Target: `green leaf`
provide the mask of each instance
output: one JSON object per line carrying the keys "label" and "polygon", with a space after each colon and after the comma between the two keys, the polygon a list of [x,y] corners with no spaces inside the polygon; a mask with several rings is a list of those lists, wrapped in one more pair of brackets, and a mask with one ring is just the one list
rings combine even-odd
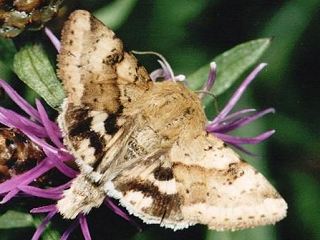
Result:
{"label": "green leaf", "polygon": [[12,210],[9,210],[0,216],[0,229],[10,229],[14,228],[31,227],[33,226],[33,219],[31,215],[27,213],[20,212]]}
{"label": "green leaf", "polygon": [[0,79],[4,79],[8,81],[8,80],[12,78],[13,76],[14,75],[12,70],[5,64],[1,61],[0,62]]}
{"label": "green leaf", "polygon": [[115,1],[114,1],[108,5],[98,10],[94,13],[95,18],[96,17],[105,24],[109,27],[114,30],[120,27],[127,18],[131,12],[137,2],[137,0],[117,0]]}
{"label": "green leaf", "polygon": [[[265,51],[269,46],[271,42],[271,38],[264,38],[251,41],[241,44],[225,52],[218,56],[213,59],[217,64],[217,78],[213,88],[213,92],[216,96],[222,93],[228,89],[243,73],[256,63]],[[199,89],[206,81],[208,77],[209,69],[209,64],[207,64],[188,77],[189,86],[193,89]]]}
{"label": "green leaf", "polygon": [[16,49],[12,41],[13,40],[0,38],[0,78],[8,80],[12,78],[13,74],[12,68],[13,60],[14,56],[16,52]]}
{"label": "green leaf", "polygon": [[16,54],[16,49],[12,41],[13,40],[0,38],[0,62],[6,66],[7,68],[11,69],[12,67],[14,55]]}
{"label": "green leaf", "polygon": [[43,48],[40,44],[34,44],[32,45],[27,45],[24,47],[15,55],[13,64],[14,70],[18,77],[37,93],[52,107],[55,108],[60,106],[65,96],[62,86],[60,82],[57,78],[54,69],[49,60]]}

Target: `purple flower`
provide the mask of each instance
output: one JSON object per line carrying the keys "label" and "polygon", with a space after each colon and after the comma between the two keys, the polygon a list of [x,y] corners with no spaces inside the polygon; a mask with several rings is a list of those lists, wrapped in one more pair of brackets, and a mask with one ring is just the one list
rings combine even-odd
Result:
{"label": "purple flower", "polygon": [[147,54],[156,55],[161,60],[158,60],[159,65],[160,63],[161,68],[157,69],[150,73],[150,78],[154,81],[156,81],[158,79],[168,80],[177,81],[184,81],[186,77],[183,75],[182,74],[175,76],[172,69],[170,65],[164,57],[160,54],[156,52],[150,51],[141,52],[139,51],[132,51],[133,53],[138,54],[143,54],[141,55]]}
{"label": "purple flower", "polygon": [[[232,113],[230,113],[248,86],[255,78],[258,74],[267,64],[261,63],[252,71],[242,83],[219,114],[211,121],[209,121],[206,127],[206,131],[216,136],[225,142],[246,153],[251,154],[241,145],[248,144],[257,144],[269,138],[276,130],[270,130],[254,137],[241,137],[229,135],[228,133],[236,129],[246,125],[269,113],[273,113],[276,111],[272,108],[268,108],[262,111],[257,112],[256,109],[245,109]],[[152,78],[155,82],[159,78],[166,79],[164,80],[176,79],[170,66],[160,54],[161,58],[159,61],[161,68],[156,70],[151,73]],[[210,68],[209,75],[206,83],[201,91],[199,91],[199,97],[202,98],[204,94],[208,93],[213,86],[216,79],[216,72],[217,66],[215,62],[210,62]],[[145,52],[150,53],[155,54],[152,52]]]}
{"label": "purple flower", "polygon": [[[272,108],[268,108],[262,111],[257,112],[255,109],[245,109],[232,113],[230,113],[250,83],[254,80],[257,75],[267,64],[263,63],[257,66],[246,78],[235,92],[226,105],[222,110],[213,120],[208,123],[206,127],[206,131],[213,134],[225,142],[230,144],[239,149],[249,154],[242,146],[244,144],[257,144],[265,140],[271,136],[276,130],[271,130],[254,137],[244,137],[232,136],[228,134],[229,132],[246,125],[269,113],[273,113],[276,111]],[[216,66],[211,64],[211,67],[207,83],[204,89],[207,91],[213,86],[215,79],[216,73]]]}
{"label": "purple flower", "polygon": [[[50,120],[43,106],[40,101],[36,100],[36,108],[33,107],[20,96],[4,81],[0,79],[0,85],[14,102],[16,103],[27,116],[27,117],[5,108],[0,107],[0,123],[8,127],[18,129],[22,132],[42,149],[45,154],[45,158],[32,169],[14,177],[0,184],[0,195],[3,197],[1,203],[3,204],[15,197],[21,196],[30,197],[38,197],[52,200],[53,204],[32,209],[30,213],[46,213],[47,215],[37,229],[31,240],[39,239],[45,228],[53,217],[57,214],[56,201],[62,198],[63,191],[69,187],[73,178],[79,173],[68,166],[65,162],[74,160],[73,156],[66,150],[61,140],[61,133],[59,128],[56,123]],[[43,189],[33,185],[35,179],[37,179],[54,168],[59,170],[60,173],[70,179],[66,183],[59,186]],[[80,224],[83,235],[86,240],[90,240],[91,238],[87,222],[85,215],[80,214],[73,223],[64,233],[61,239],[66,240],[72,231]],[[104,204],[117,214],[130,221],[129,217],[109,199],[107,197]]]}
{"label": "purple flower", "polygon": [[[43,106],[39,100],[36,100],[36,108],[32,107],[29,103],[20,96],[4,81],[0,79],[0,86],[21,109],[27,115],[25,116],[8,109],[0,107],[0,123],[6,126],[18,129],[31,139],[35,143],[40,147],[45,154],[45,158],[33,168],[0,184],[0,195],[3,197],[1,203],[3,204],[15,197],[21,196],[51,199],[53,204],[45,206],[40,206],[31,210],[31,213],[46,213],[46,216],[36,230],[31,240],[38,240],[52,218],[56,216],[58,212],[55,203],[62,198],[63,191],[69,188],[73,179],[79,173],[65,163],[69,161],[74,161],[74,157],[68,152],[61,141],[62,135],[59,128],[56,123],[50,120]],[[260,64],[253,70],[236,91],[222,111],[211,121],[206,125],[206,131],[241,150],[246,151],[242,146],[244,144],[256,144],[268,138],[274,133],[274,130],[265,132],[255,137],[240,137],[232,136],[228,134],[231,131],[246,125],[252,122],[268,113],[275,112],[271,107],[258,113],[255,109],[245,109],[232,113],[230,113],[248,86],[256,76],[267,64]],[[34,180],[39,178],[52,169],[58,169],[61,174],[69,179],[66,183],[58,186],[47,188],[40,188],[34,185]],[[151,52],[158,56],[161,68],[154,71],[150,74],[153,81],[159,79],[177,81],[185,81],[185,75],[175,76],[168,62],[159,54]],[[84,214],[79,214],[71,225],[66,229],[61,238],[62,240],[66,240],[77,226],[80,225],[84,238],[88,240],[91,238],[86,218]],[[208,79],[200,94],[204,94],[209,91],[213,87],[216,77],[216,63],[211,63]],[[104,202],[110,209],[120,216],[131,222],[132,222],[128,215],[124,212],[107,197]],[[60,48],[60,41],[53,35],[49,29],[44,29],[58,51]]]}

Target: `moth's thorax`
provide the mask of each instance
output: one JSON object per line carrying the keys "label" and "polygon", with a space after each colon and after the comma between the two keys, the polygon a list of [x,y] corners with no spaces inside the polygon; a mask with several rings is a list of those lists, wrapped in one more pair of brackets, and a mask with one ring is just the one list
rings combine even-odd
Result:
{"label": "moth's thorax", "polygon": [[142,113],[143,118],[150,127],[163,136],[168,138],[180,135],[183,130],[196,132],[203,131],[206,119],[201,103],[197,95],[191,91],[183,84],[170,81],[166,81],[162,82],[155,82],[142,98],[134,105],[134,108],[138,108]]}

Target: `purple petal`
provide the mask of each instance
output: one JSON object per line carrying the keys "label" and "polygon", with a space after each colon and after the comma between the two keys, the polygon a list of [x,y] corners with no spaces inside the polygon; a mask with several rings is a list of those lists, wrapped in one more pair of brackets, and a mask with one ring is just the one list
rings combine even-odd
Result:
{"label": "purple petal", "polygon": [[187,78],[185,76],[181,74],[177,76],[175,76],[173,71],[169,63],[162,57],[162,60],[158,60],[158,61],[161,66],[163,71],[162,72],[162,76],[160,76],[164,78],[164,80],[170,80],[175,82],[176,81],[183,81]]}
{"label": "purple petal", "polygon": [[157,60],[163,70],[163,76],[165,80],[168,80],[173,78],[175,77],[171,77],[174,75],[171,75],[170,71],[164,62],[160,60]]}
{"label": "purple petal", "polygon": [[86,240],[91,240],[91,237],[87,222],[86,218],[82,213],[79,218],[79,221],[83,235],[85,239]]}
{"label": "purple petal", "polygon": [[26,129],[30,132],[40,137],[47,137],[47,135],[44,128],[33,122],[22,116],[18,114],[13,111],[0,107],[0,122],[4,125],[8,126],[9,127],[13,127],[19,129]]}
{"label": "purple petal", "polygon": [[243,118],[247,116],[248,113],[254,112],[257,110],[253,109],[244,109],[231,114],[225,117],[225,118],[218,122],[211,122],[206,126],[206,130],[209,132],[215,132],[217,128],[219,128],[225,126],[234,122],[234,121],[238,121],[238,120]]}
{"label": "purple petal", "polygon": [[163,58],[162,60],[158,60],[158,61],[161,66],[163,70],[163,76],[165,80],[168,80],[175,81],[175,77],[172,69],[168,62]]}
{"label": "purple petal", "polygon": [[274,134],[275,130],[271,130],[254,137],[241,137],[231,136],[226,134],[218,133],[214,133],[215,136],[224,141],[231,144],[257,144],[263,141],[268,138],[273,134]]}
{"label": "purple petal", "polygon": [[[242,109],[244,110],[240,110],[236,112],[232,113],[228,115],[223,119],[222,118],[221,124],[225,123],[226,122],[231,122],[237,119],[239,119],[247,116],[248,113],[256,112],[256,109]],[[220,124],[219,122],[218,124]]]}
{"label": "purple petal", "polygon": [[45,27],[45,32],[48,37],[58,52],[60,52],[61,45],[59,40],[58,39],[52,32],[49,28]]}
{"label": "purple petal", "polygon": [[134,221],[130,218],[130,216],[115,204],[112,201],[112,200],[107,197],[104,202],[105,202],[105,203],[114,213],[128,221],[132,224],[137,227],[140,232],[141,230],[141,229],[139,225]]}
{"label": "purple petal", "polygon": [[51,192],[46,190],[47,189],[43,189],[31,186],[18,186],[19,189],[27,194],[28,194],[34,197],[38,197],[43,198],[57,200],[61,199],[61,195],[62,193]]}
{"label": "purple petal", "polygon": [[67,161],[74,161],[75,159],[73,155],[64,148],[62,148],[62,150],[61,148],[57,157],[59,157],[60,160],[64,162]]}
{"label": "purple petal", "polygon": [[58,155],[59,154],[59,150],[55,148],[49,144],[45,141],[39,138],[28,132],[28,131],[24,129],[20,129],[23,133],[29,137],[33,142],[40,146],[47,156],[49,152],[50,153]]}
{"label": "purple petal", "polygon": [[210,65],[210,69],[208,79],[203,89],[203,91],[210,91],[212,87],[213,86],[216,79],[216,70],[217,66],[215,62],[211,62]]}
{"label": "purple petal", "polygon": [[45,159],[42,161],[36,166],[30,170],[20,175],[16,176],[11,179],[4,182],[0,184],[0,194],[5,193],[11,191],[17,187],[18,186],[23,184],[26,185],[33,181],[42,175],[53,167],[53,165]]}
{"label": "purple petal", "polygon": [[12,100],[14,102],[26,113],[31,117],[39,121],[40,119],[39,115],[35,108],[34,108],[25,100],[7,83],[3,80],[0,79],[0,85],[5,91]]}
{"label": "purple petal", "polygon": [[8,111],[11,113],[13,112],[0,107],[0,122],[5,125],[11,127],[13,127],[18,129],[26,135],[33,141],[41,147],[42,147],[44,151],[49,151],[55,154],[58,154],[58,149],[55,148],[50,145],[43,140],[37,137],[32,133],[33,129],[28,126],[25,125],[18,121],[21,120],[18,118],[14,119],[15,118],[9,118],[13,116],[11,115],[5,115],[4,113]]}
{"label": "purple petal", "polygon": [[68,239],[70,235],[75,229],[79,224],[79,220],[77,217],[77,219],[73,221],[73,222],[63,234],[61,238],[59,239],[62,240],[66,240]]}
{"label": "purple petal", "polygon": [[237,119],[230,123],[228,123],[224,125],[218,125],[207,130],[208,132],[212,132],[223,133],[231,131],[246,125],[269,113],[273,113],[276,111],[272,108],[269,108],[265,110],[254,114],[250,116],[244,117],[240,119]]}
{"label": "purple petal", "polygon": [[155,81],[159,78],[162,78],[164,76],[164,72],[163,69],[158,69],[154,70],[154,71],[150,73],[150,78],[153,80],[151,81]]}
{"label": "purple petal", "polygon": [[55,204],[51,204],[53,205],[48,205],[36,208],[31,209],[30,212],[31,213],[43,213],[52,212],[57,210],[57,208]]}
{"label": "purple petal", "polygon": [[231,111],[242,95],[243,93],[251,82],[254,80],[257,75],[266,65],[265,63],[261,63],[263,64],[259,64],[249,75],[242,83],[233,95],[227,104],[224,108],[217,116],[213,121],[213,123],[219,122],[221,119],[225,118],[230,111]]}
{"label": "purple petal", "polygon": [[207,129],[208,132],[217,133],[225,133],[233,130],[239,127],[240,123],[245,119],[237,119],[232,122],[226,124],[216,125],[214,127],[208,128]]}
{"label": "purple petal", "polygon": [[78,173],[78,172],[73,169],[69,167],[61,161],[62,160],[58,158],[54,155],[50,153],[47,153],[48,158],[55,166],[60,172],[67,176],[71,178],[75,178]]}
{"label": "purple petal", "polygon": [[18,194],[19,190],[18,189],[14,189],[12,190],[6,194],[0,203],[1,204],[7,203],[9,201]]}
{"label": "purple petal", "polygon": [[273,108],[269,108],[259,112],[258,112],[252,115],[239,120],[238,123],[233,124],[236,125],[231,129],[239,128],[248,124],[262,117],[267,114],[271,113],[275,113],[275,109]]}
{"label": "purple petal", "polygon": [[50,139],[58,148],[62,148],[63,146],[63,145],[59,138],[60,134],[57,134],[54,130],[52,126],[53,125],[55,125],[55,123],[51,122],[43,106],[39,100],[37,98],[36,100],[36,105],[41,119],[42,123],[46,130]]}
{"label": "purple petal", "polygon": [[108,198],[106,198],[105,203],[112,211],[126,220],[129,221],[131,220],[128,214],[126,213],[116,205]]}
{"label": "purple petal", "polygon": [[57,212],[57,210],[50,212],[43,220],[41,224],[37,227],[36,231],[33,236],[32,239],[33,240],[38,240],[42,234],[48,224],[53,217]]}
{"label": "purple petal", "polygon": [[45,189],[46,191],[58,194],[58,193],[62,193],[65,190],[69,188],[70,188],[72,181],[71,179],[70,181],[64,184],[60,185],[56,187],[53,187]]}

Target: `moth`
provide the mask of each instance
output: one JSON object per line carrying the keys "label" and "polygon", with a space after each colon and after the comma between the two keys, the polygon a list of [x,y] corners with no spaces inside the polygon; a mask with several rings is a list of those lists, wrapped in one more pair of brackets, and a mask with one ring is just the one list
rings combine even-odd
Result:
{"label": "moth", "polygon": [[87,213],[93,208],[100,206],[106,196],[115,198],[132,214],[140,218],[147,223],[155,223],[174,230],[186,228],[197,223],[208,225],[209,229],[222,230],[235,230],[269,224],[273,224],[286,216],[287,204],[270,183],[257,171],[243,160],[229,147],[219,139],[205,131],[207,120],[198,96],[181,83],[171,81],[153,82],[144,67],[138,64],[137,59],[130,53],[125,51],[121,41],[114,33],[86,11],[78,10],[71,14],[62,31],[61,51],[58,57],[58,75],[62,80],[67,96],[63,104],[59,120],[59,125],[63,131],[65,144],[73,154],[80,169],[80,174],[74,179],[70,188],[64,192],[64,197],[56,203],[59,211],[66,219],[73,219],[80,213]]}

